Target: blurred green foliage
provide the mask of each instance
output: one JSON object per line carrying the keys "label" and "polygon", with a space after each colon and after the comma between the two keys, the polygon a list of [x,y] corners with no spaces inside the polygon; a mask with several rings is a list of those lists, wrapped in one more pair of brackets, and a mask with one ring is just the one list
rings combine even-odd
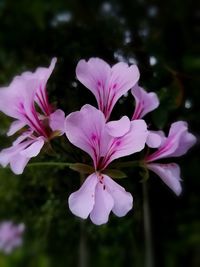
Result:
{"label": "blurred green foliage", "polygon": [[[197,25],[198,10],[192,1],[173,0],[168,1],[126,0],[95,1],[67,0],[32,1],[24,0],[15,1],[9,0],[0,0],[0,86],[8,84],[14,76],[28,69],[32,70],[38,66],[48,66],[51,58],[57,55],[58,61],[55,70],[48,83],[49,96],[51,101],[68,113],[78,109],[85,103],[96,104],[93,95],[75,79],[75,68],[79,59],[95,56],[101,57],[112,64],[118,61],[138,64],[141,74],[140,84],[148,90],[157,92],[161,102],[160,107],[145,118],[151,127],[168,130],[171,123],[177,120],[185,120],[189,122],[190,128],[199,138],[199,127],[200,123],[199,108],[200,93],[198,72],[200,67],[200,60],[197,56],[198,48],[197,37],[199,29]],[[83,249],[87,251],[89,266],[114,266],[144,266],[144,245],[141,178],[137,168],[127,170],[129,178],[118,181],[134,195],[134,209],[125,218],[116,218],[111,214],[109,224],[100,227],[94,226],[88,221],[84,223],[70,213],[67,204],[67,197],[80,186],[79,173],[64,168],[46,167],[28,167],[22,176],[14,176],[9,169],[0,169],[0,220],[11,219],[17,222],[25,222],[26,226],[24,245],[9,256],[0,254],[0,267],[30,267],[81,266],[79,259]],[[152,218],[152,231],[154,243],[155,266],[170,267],[200,267],[200,222],[198,217],[199,197],[199,164],[198,145],[187,155],[178,161],[182,167],[183,193],[179,199],[155,176],[151,173],[148,183]],[[74,148],[63,137],[53,142],[55,153],[47,155],[43,152],[35,161],[89,162],[85,154]],[[134,104],[133,99],[130,95],[121,99],[114,109],[113,118],[118,118],[123,114],[132,115]],[[7,147],[12,141],[5,136],[11,120],[0,114],[0,148]]]}

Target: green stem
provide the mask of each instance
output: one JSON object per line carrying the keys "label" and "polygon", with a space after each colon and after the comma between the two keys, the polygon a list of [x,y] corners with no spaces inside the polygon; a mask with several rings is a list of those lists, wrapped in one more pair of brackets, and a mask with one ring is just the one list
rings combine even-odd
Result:
{"label": "green stem", "polygon": [[150,210],[149,206],[149,202],[148,191],[147,182],[143,182],[143,207],[144,225],[144,229],[145,247],[145,267],[152,267],[154,266],[153,247],[152,237],[151,226]]}
{"label": "green stem", "polygon": [[61,162],[33,162],[35,163],[30,163],[26,166],[29,167],[34,167],[47,166],[51,166],[64,167],[68,167],[73,163]]}
{"label": "green stem", "polygon": [[125,162],[120,162],[112,164],[113,167],[118,168],[128,168],[128,167],[132,168],[136,166],[140,166],[141,162],[142,161],[129,161]]}

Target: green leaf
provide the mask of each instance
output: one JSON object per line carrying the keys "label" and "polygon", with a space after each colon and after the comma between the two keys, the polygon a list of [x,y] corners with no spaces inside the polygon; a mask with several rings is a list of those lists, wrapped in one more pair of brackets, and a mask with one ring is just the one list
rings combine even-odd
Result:
{"label": "green leaf", "polygon": [[91,166],[86,164],[80,163],[73,163],[75,164],[71,164],[70,163],[69,168],[80,173],[86,174],[90,174],[94,172],[94,168]]}
{"label": "green leaf", "polygon": [[113,177],[111,178],[120,179],[125,178],[127,177],[126,173],[123,172],[123,171],[115,169],[108,169],[103,172],[103,173],[107,175]]}

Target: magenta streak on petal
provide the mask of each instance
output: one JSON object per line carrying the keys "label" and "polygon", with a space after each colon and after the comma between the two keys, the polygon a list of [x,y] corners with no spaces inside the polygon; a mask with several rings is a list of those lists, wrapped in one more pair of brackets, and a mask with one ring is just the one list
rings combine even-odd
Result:
{"label": "magenta streak on petal", "polygon": [[108,88],[108,92],[107,97],[105,100],[105,108],[104,112],[106,113],[104,113],[106,118],[107,120],[109,115],[108,111],[108,107],[110,104],[110,97],[112,90],[112,86],[111,84]]}
{"label": "magenta streak on petal", "polygon": [[105,114],[106,110],[106,102],[105,104],[106,97],[105,92],[106,94],[105,89],[104,85],[103,87],[103,82],[99,81],[97,83],[97,89],[99,97],[99,101],[98,106],[101,111]]}
{"label": "magenta streak on petal", "polygon": [[144,109],[144,101],[140,101],[138,104],[138,106],[136,106],[136,109],[132,118],[132,120],[140,119],[141,117],[141,115]]}
{"label": "magenta streak on petal", "polygon": [[93,162],[94,160],[94,166],[96,170],[97,168],[97,167],[99,160],[100,143],[100,138],[95,134],[90,135],[92,136],[88,136],[83,130],[83,133],[85,137],[85,139],[84,137],[86,144],[87,142],[87,146],[91,148],[93,152],[94,156]]}
{"label": "magenta streak on petal", "polygon": [[107,153],[104,157],[101,163],[100,161],[98,164],[98,168],[102,170],[105,169],[110,162],[110,160],[113,155],[114,153],[115,155],[115,153],[117,149],[116,149],[121,143],[121,138],[119,137],[120,138],[115,138],[110,146],[110,147]]}
{"label": "magenta streak on petal", "polygon": [[51,114],[50,106],[48,102],[48,99],[47,94],[45,89],[45,94],[44,94],[41,86],[40,84],[39,90],[39,94],[37,91],[36,95],[41,106],[43,112],[48,116]]}
{"label": "magenta streak on petal", "polygon": [[109,105],[107,109],[106,119],[108,119],[109,118],[112,107],[114,98],[115,98],[115,93],[114,93],[111,100],[110,101]]}
{"label": "magenta streak on petal", "polygon": [[156,160],[160,158],[160,156],[163,156],[161,155],[170,149],[174,146],[173,137],[170,137],[170,140],[164,145],[154,153],[148,156],[147,155],[146,162],[156,161],[154,160]]}
{"label": "magenta streak on petal", "polygon": [[38,94],[37,92],[36,95],[36,96],[40,104],[40,107],[44,113],[45,114],[46,114],[45,107],[39,95]]}
{"label": "magenta streak on petal", "polygon": [[115,83],[109,86],[109,90],[107,98],[107,102],[106,107],[107,108],[106,111],[106,117],[108,120],[110,113],[113,102],[114,98],[116,94],[114,90],[116,89],[117,85],[117,83]]}
{"label": "magenta streak on petal", "polygon": [[[90,144],[94,153],[95,159],[95,163],[94,161],[95,167],[96,169],[97,167],[97,166],[99,159],[100,143],[100,139],[97,135],[93,134],[92,135],[90,140]],[[97,152],[98,149],[98,154]]]}
{"label": "magenta streak on petal", "polygon": [[47,92],[46,88],[45,88],[44,92],[45,102],[46,100],[46,105],[48,109],[48,114],[49,116],[52,112],[51,105],[49,104]]}
{"label": "magenta streak on petal", "polygon": [[99,97],[99,101],[98,106],[100,110],[103,110],[103,105],[101,95],[101,82],[99,81],[98,80],[97,89]]}
{"label": "magenta streak on petal", "polygon": [[104,170],[107,166],[109,163],[109,161],[112,156],[116,151],[117,150],[113,150],[109,153],[110,154],[106,156],[103,160],[101,165],[99,169]]}
{"label": "magenta streak on petal", "polygon": [[96,150],[93,146],[92,148],[94,155],[95,159],[94,163],[96,169],[97,167],[98,158]]}
{"label": "magenta streak on petal", "polygon": [[38,125],[41,130],[41,132],[44,137],[48,137],[48,134],[47,134],[45,129],[38,117],[37,113],[34,106],[32,106],[32,113],[35,119],[38,124]]}
{"label": "magenta streak on petal", "polygon": [[102,95],[103,109],[102,111],[105,115],[106,113],[106,95],[105,86],[106,85],[102,86]]}
{"label": "magenta streak on petal", "polygon": [[36,121],[37,124],[35,124],[35,123],[26,113],[24,109],[24,107],[23,103],[20,103],[20,105],[19,110],[22,115],[30,122],[30,124],[35,131],[40,135],[45,136],[43,137],[47,137],[47,135],[41,123],[38,118],[37,114],[33,105],[32,104],[31,111],[33,116]]}

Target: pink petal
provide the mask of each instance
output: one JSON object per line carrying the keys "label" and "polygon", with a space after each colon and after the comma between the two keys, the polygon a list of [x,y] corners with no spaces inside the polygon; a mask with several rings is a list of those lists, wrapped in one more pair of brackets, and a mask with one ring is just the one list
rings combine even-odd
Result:
{"label": "pink petal", "polygon": [[[117,158],[129,155],[140,151],[144,148],[148,133],[146,124],[143,120],[129,121],[129,119],[125,117],[118,121],[112,122],[109,123],[110,128],[106,125],[104,116],[102,112],[93,107],[89,105],[85,105],[80,111],[74,112],[67,116],[65,124],[65,131],[68,138],[70,142],[80,148],[86,152],[92,157],[94,164],[95,168],[103,169],[113,160]],[[124,133],[125,129],[127,131],[128,127],[130,128],[127,133],[119,137],[114,137],[108,134],[109,130],[111,134],[118,136]],[[114,134],[114,128],[116,129],[116,133]]]}
{"label": "pink petal", "polygon": [[40,152],[45,143],[43,138],[39,137],[40,138],[35,139],[33,143],[25,149],[20,152],[20,154],[28,158],[31,158],[37,156]]}
{"label": "pink petal", "polygon": [[98,182],[98,178],[97,178],[96,174],[91,174],[84,182],[79,190],[75,192],[70,195],[68,200],[69,206],[70,209],[73,214],[84,219],[86,219],[92,210],[94,205],[95,199],[95,188]]}
{"label": "pink petal", "polygon": [[105,118],[102,112],[93,107],[89,105],[84,105],[80,111],[74,112],[68,115],[65,122],[65,132],[70,142],[76,146],[80,148],[89,154],[92,158],[94,162],[95,168],[101,154],[101,143],[103,138],[105,126]]}
{"label": "pink petal", "polygon": [[10,127],[7,133],[7,136],[10,136],[14,134],[21,129],[26,125],[25,122],[17,120],[15,120],[15,121],[11,123]]}
{"label": "pink petal", "polygon": [[170,129],[169,136],[169,138],[173,138],[173,136],[177,134],[177,132],[182,130],[182,133],[179,138],[179,144],[177,148],[170,156],[175,157],[181,156],[185,154],[196,142],[197,141],[196,137],[192,134],[188,132],[188,125],[186,122],[182,121],[178,121],[178,122],[173,123]]}
{"label": "pink petal", "polygon": [[12,158],[16,158],[17,160],[17,155],[24,149],[33,142],[31,141],[25,141],[25,142],[15,145],[12,146],[8,148],[4,149],[0,152],[0,164],[4,167],[6,167],[8,165]]}
{"label": "pink petal", "polygon": [[110,135],[114,137],[118,137],[122,136],[127,133],[130,129],[131,124],[130,121],[127,116],[123,116],[120,120],[116,121],[111,121],[106,124],[106,129],[109,134]]}
{"label": "pink petal", "polygon": [[46,85],[48,80],[54,69],[57,59],[55,58],[53,58],[49,67],[47,68],[38,68],[33,74],[38,81],[38,85],[35,100],[36,102],[43,112],[45,114],[48,116],[51,114],[52,110],[51,106],[49,103],[48,97],[46,89]]}
{"label": "pink petal", "polygon": [[90,218],[94,224],[99,225],[107,223],[109,216],[114,204],[114,201],[112,197],[109,192],[108,192],[104,186],[104,184],[102,184],[99,182],[96,187],[95,194],[95,203],[93,208],[90,214]]}
{"label": "pink petal", "polygon": [[27,139],[25,142],[23,136],[18,137],[21,140],[16,140],[14,145],[8,148],[4,149],[0,152],[0,164],[4,167],[5,167],[9,164],[10,164],[11,170],[16,174],[21,174],[24,170],[24,169],[31,157],[34,157],[38,155],[41,149],[44,144],[44,140],[40,137],[34,140],[35,139]]}
{"label": "pink petal", "polygon": [[101,107],[103,103],[100,101],[102,101],[102,97],[103,91],[99,91],[98,88],[104,88],[110,75],[111,69],[110,71],[110,66],[103,60],[99,58],[90,58],[87,63],[85,60],[80,60],[76,68],[76,73],[77,79],[91,91],[95,96],[99,106]]}
{"label": "pink petal", "polygon": [[14,153],[15,155],[15,151],[13,151],[13,147],[8,147],[10,148],[3,149],[0,153],[0,163],[2,167],[6,167],[9,163],[10,159],[11,158]]}
{"label": "pink petal", "polygon": [[124,63],[117,63],[111,68],[106,62],[101,59],[97,58],[92,58],[87,61],[83,60],[79,61],[76,69],[76,73],[78,80],[88,88],[94,95],[97,101],[99,109],[104,113],[106,119],[108,119],[115,104],[120,97],[124,94],[132,87],[135,85],[139,78],[139,71],[136,65],[129,66]]}
{"label": "pink petal", "polygon": [[180,156],[186,153],[190,147],[191,148],[195,143],[196,139],[193,135],[188,132],[188,128],[187,123],[186,123],[182,121],[179,121],[172,124],[168,136],[158,150],[152,154],[147,157],[146,160],[147,162],[151,162],[161,158],[174,157]]}
{"label": "pink petal", "polygon": [[11,158],[10,163],[10,167],[13,172],[17,175],[22,174],[24,170],[25,167],[30,159],[25,156],[19,154]]}
{"label": "pink petal", "polygon": [[0,250],[1,250],[8,254],[9,253],[15,248],[22,244],[22,231],[19,231],[19,225],[16,225],[14,224],[10,221],[4,221],[4,222],[0,224]]}
{"label": "pink petal", "polygon": [[21,106],[23,105],[25,109],[29,108],[30,110],[30,107],[34,100],[34,95],[36,90],[35,85],[35,83],[30,82],[29,90],[27,90],[27,86],[29,85],[17,76],[12,81],[8,87],[2,88],[0,90],[0,111],[11,117],[21,120],[23,117],[21,113]]}
{"label": "pink petal", "polygon": [[149,131],[149,132],[146,143],[149,147],[153,148],[157,148],[161,145],[162,141],[162,139],[160,135],[157,131]]}
{"label": "pink petal", "polygon": [[108,99],[109,99],[108,103],[109,103],[107,110],[108,113],[107,116],[108,119],[114,106],[118,99],[130,90],[137,82],[139,80],[140,74],[137,66],[135,65],[128,66],[126,63],[121,62],[116,64],[112,67],[112,72],[109,83],[108,92],[110,87],[112,90]]}
{"label": "pink petal", "polygon": [[10,85],[6,88],[0,90],[0,110],[7,115],[14,118],[19,120],[23,123],[30,126],[36,132],[41,135],[46,136],[46,134],[41,124],[35,109],[34,104],[34,100],[37,88],[38,82],[34,80],[27,81],[21,78],[21,76],[16,76],[13,80]]}
{"label": "pink petal", "polygon": [[144,120],[134,120],[136,121],[131,121],[131,127],[128,133],[123,136],[118,138],[114,138],[107,147],[107,154],[104,161],[106,162],[104,168],[112,161],[115,159],[125,156],[127,156],[140,151],[144,148],[146,141],[148,135],[147,126]]}
{"label": "pink petal", "polygon": [[12,144],[14,145],[12,146],[15,146],[23,142],[24,140],[29,139],[29,142],[31,145],[32,141],[32,137],[31,137],[33,133],[33,131],[29,131],[31,130],[24,132],[19,136],[17,138]]}
{"label": "pink petal", "polygon": [[46,84],[47,81],[51,75],[55,67],[56,61],[57,63],[57,58],[52,58],[50,65],[48,68],[44,67],[39,67],[33,72],[28,71],[23,73],[19,76],[16,77],[18,77],[29,81],[32,80],[37,80],[41,81]]}
{"label": "pink petal", "polygon": [[148,169],[152,171],[157,174],[168,187],[178,196],[180,195],[182,190],[181,183],[180,172],[180,168],[177,164],[173,163],[168,164],[164,164],[150,163],[152,164],[147,164]]}
{"label": "pink petal", "polygon": [[22,75],[21,76],[17,76],[17,78],[22,80],[24,83],[28,83],[29,84],[33,82],[33,80],[36,84],[35,89],[36,87],[36,93],[35,91],[34,99],[38,105],[44,113],[44,114],[49,115],[51,114],[51,107],[49,103],[47,94],[46,89],[46,84],[55,67],[55,66],[57,59],[55,58],[54,57],[51,61],[50,65],[48,68],[44,67],[41,67],[37,68],[35,72],[29,72],[29,71],[22,73]]}
{"label": "pink petal", "polygon": [[118,184],[109,177],[105,175],[104,174],[104,179],[107,191],[109,192],[112,197],[114,201],[114,205],[112,209],[113,213],[119,217],[125,216],[132,208],[133,206],[133,199],[132,195],[128,192],[124,191],[126,190]]}
{"label": "pink petal", "polygon": [[58,109],[53,113],[51,114],[49,118],[49,122],[50,126],[53,131],[60,131],[61,136],[64,132],[65,126],[64,128],[65,122],[65,114],[62,110]]}
{"label": "pink petal", "polygon": [[152,111],[158,107],[159,105],[159,100],[156,94],[151,92],[152,93],[148,93],[142,88],[137,85],[131,90],[136,102],[135,112],[134,110],[133,118],[132,118],[133,120],[142,118],[148,113]]}
{"label": "pink petal", "polygon": [[0,111],[4,112],[8,116],[21,120],[23,123],[28,125],[39,134],[43,136],[47,137],[45,130],[40,121],[34,106],[34,101],[36,101],[40,107],[44,114],[50,115],[51,111],[51,108],[48,102],[48,99],[46,91],[46,83],[48,79],[52,72],[56,62],[56,60],[54,57],[49,68],[39,68],[34,72],[25,72],[20,75],[15,77],[9,86],[4,88],[0,90]]}

